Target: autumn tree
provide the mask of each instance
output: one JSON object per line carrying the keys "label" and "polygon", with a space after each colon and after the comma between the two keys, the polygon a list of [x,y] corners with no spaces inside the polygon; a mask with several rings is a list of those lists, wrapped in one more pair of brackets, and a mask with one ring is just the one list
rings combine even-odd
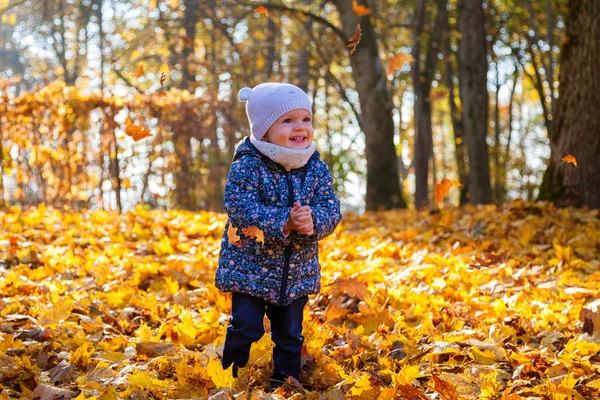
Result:
{"label": "autumn tree", "polygon": [[459,72],[461,101],[463,108],[463,121],[467,147],[469,171],[469,180],[470,202],[476,204],[491,203],[491,191],[488,148],[486,141],[487,134],[488,114],[487,74],[488,70],[486,36],[484,25],[483,0],[458,0],[458,28],[461,35],[459,42]]}
{"label": "autumn tree", "polygon": [[[560,205],[573,205],[600,208],[600,116],[596,108],[600,101],[600,75],[597,67],[600,63],[600,30],[589,29],[600,26],[600,1],[596,0],[586,1],[570,0],[568,5],[569,9],[566,21],[566,35],[561,54],[560,89],[556,115],[550,137],[551,155],[540,190],[540,199],[553,201]],[[560,161],[569,154],[576,158],[577,165]]]}

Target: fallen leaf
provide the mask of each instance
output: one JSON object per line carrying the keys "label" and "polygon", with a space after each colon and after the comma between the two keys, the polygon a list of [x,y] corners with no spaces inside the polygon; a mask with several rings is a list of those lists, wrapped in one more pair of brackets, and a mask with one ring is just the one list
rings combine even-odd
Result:
{"label": "fallen leaf", "polygon": [[357,24],[356,33],[352,36],[349,39],[349,44],[347,45],[350,49],[350,54],[353,54],[356,50],[356,48],[359,43],[362,36],[362,32],[361,29],[360,24]]}
{"label": "fallen leaf", "polygon": [[577,162],[575,157],[573,155],[569,154],[568,155],[562,158],[561,160],[566,163],[571,163],[577,166]]}
{"label": "fallen leaf", "polygon": [[461,186],[459,181],[454,180],[445,178],[439,183],[435,184],[435,199],[436,203],[441,203],[443,198],[447,196],[451,187],[457,186]]}
{"label": "fallen leaf", "polygon": [[264,245],[264,232],[257,227],[253,226],[252,227],[242,228],[242,233],[247,236],[253,238],[255,238],[257,242],[259,242]]}
{"label": "fallen leaf", "polygon": [[435,375],[433,375],[434,386],[433,390],[439,394],[443,400],[458,400],[458,396],[457,391],[454,385],[447,381],[442,379]]}
{"label": "fallen leaf", "polygon": [[600,299],[598,299],[588,304],[587,304],[581,309],[579,318],[583,325],[582,331],[592,336],[596,332],[600,333]]}
{"label": "fallen leaf", "polygon": [[336,295],[341,293],[345,293],[349,296],[361,299],[362,300],[367,296],[368,292],[366,283],[358,281],[352,278],[348,279],[342,279],[338,278],[328,286],[332,288],[332,294]]}
{"label": "fallen leaf", "polygon": [[237,233],[238,229],[231,224],[230,223],[227,233],[229,242],[234,245],[236,246],[240,246],[241,244],[241,238]]}
{"label": "fallen leaf", "polygon": [[371,9],[365,6],[361,5],[360,5],[355,1],[357,0],[353,0],[352,6],[353,12],[357,15],[362,17],[371,13]]}
{"label": "fallen leaf", "polygon": [[[475,257],[475,259],[479,264],[470,264],[469,267],[475,269],[479,269],[484,267],[488,267],[505,263],[508,257],[512,253],[513,249],[507,249],[502,253],[498,255],[491,253],[484,253],[484,258],[479,257]],[[490,261],[486,261],[486,259]]]}

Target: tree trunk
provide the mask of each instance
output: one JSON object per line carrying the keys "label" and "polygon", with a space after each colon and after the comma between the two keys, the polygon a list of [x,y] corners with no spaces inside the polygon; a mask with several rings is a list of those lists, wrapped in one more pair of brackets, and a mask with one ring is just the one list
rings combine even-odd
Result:
{"label": "tree trunk", "polygon": [[469,167],[469,179],[470,202],[474,204],[491,203],[491,191],[488,148],[486,141],[488,120],[488,104],[487,81],[488,64],[486,57],[487,50],[482,0],[458,0],[458,26],[461,36],[459,42],[459,64],[460,92],[463,109],[463,119],[467,148]]}
{"label": "tree trunk", "polygon": [[[570,205],[600,208],[600,116],[596,108],[600,101],[600,74],[598,68],[600,64],[600,0],[570,0],[568,5],[569,9],[566,21],[566,40],[561,53],[560,94],[557,104],[557,110],[550,139],[551,157],[541,185],[539,198],[543,200],[551,200],[562,206]],[[560,160],[568,154],[573,155],[577,160],[578,167]]]}
{"label": "tree trunk", "polygon": [[449,94],[450,114],[454,136],[455,148],[455,152],[459,181],[461,185],[460,194],[460,205],[467,204],[469,191],[468,187],[467,164],[465,150],[465,144],[463,124],[461,113],[456,103],[455,85],[454,83],[455,73],[451,58],[452,51],[450,41],[450,30],[448,22],[448,17],[447,8],[439,10],[442,12],[443,32],[443,46],[442,46],[445,63],[445,70],[446,74],[445,79]]}
{"label": "tree trunk", "polygon": [[[416,186],[415,197],[415,205],[417,209],[429,205],[429,162],[431,158],[433,149],[432,128],[432,108],[430,98],[430,91],[439,49],[443,14],[439,11],[446,8],[447,0],[438,0],[438,13],[435,25],[429,36],[428,50],[425,62],[424,71],[421,72],[420,61],[422,28],[424,23],[425,5],[425,0],[421,0],[417,6],[416,18],[416,28],[413,45],[413,63],[412,68],[414,92],[416,96],[415,103],[415,123],[416,133],[414,149],[415,181]],[[435,173],[432,180],[435,182]]]}
{"label": "tree trunk", "polygon": [[364,128],[366,148],[367,178],[366,206],[367,210],[389,209],[407,207],[402,195],[397,168],[397,156],[394,143],[394,124],[392,116],[392,104],[387,85],[385,73],[379,57],[376,35],[368,16],[359,17],[352,11],[352,2],[345,0],[334,0],[341,19],[344,33],[348,39],[355,33],[357,25],[361,24],[362,38],[355,51],[350,57],[352,73],[360,99],[362,124]]}

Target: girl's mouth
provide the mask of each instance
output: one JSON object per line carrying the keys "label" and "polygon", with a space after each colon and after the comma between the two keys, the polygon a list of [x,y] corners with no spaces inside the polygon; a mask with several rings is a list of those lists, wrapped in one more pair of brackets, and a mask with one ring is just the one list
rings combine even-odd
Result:
{"label": "girl's mouth", "polygon": [[292,137],[291,136],[290,141],[297,143],[304,143],[306,141],[306,137]]}

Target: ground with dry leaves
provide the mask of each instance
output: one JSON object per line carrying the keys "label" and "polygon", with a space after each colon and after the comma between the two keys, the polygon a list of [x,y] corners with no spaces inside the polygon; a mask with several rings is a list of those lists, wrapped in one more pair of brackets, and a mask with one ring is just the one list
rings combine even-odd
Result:
{"label": "ground with dry leaves", "polygon": [[322,293],[312,297],[305,312],[305,345],[301,383],[291,382],[269,395],[270,351],[272,344],[267,335],[253,347],[250,364],[236,381],[218,364],[229,313],[229,298],[212,285],[225,218],[220,214],[137,210],[119,216],[101,211],[72,214],[39,208],[20,212],[17,208],[0,215],[0,399],[38,399],[197,398],[232,399],[390,399],[394,397],[421,399],[588,399],[600,397],[600,316],[598,300],[600,296],[600,216],[598,211],[554,208],[547,204],[515,202],[499,207],[443,209],[440,213],[395,211],[346,216],[334,234],[321,243]]}

